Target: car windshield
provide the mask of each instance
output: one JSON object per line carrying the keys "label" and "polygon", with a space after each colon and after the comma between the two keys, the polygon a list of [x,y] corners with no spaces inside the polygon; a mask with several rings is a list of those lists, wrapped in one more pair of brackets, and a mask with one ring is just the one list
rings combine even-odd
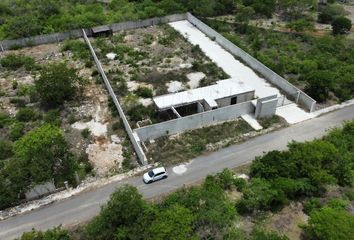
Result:
{"label": "car windshield", "polygon": [[155,176],[154,175],[153,171],[152,170],[148,172],[148,175],[151,177]]}

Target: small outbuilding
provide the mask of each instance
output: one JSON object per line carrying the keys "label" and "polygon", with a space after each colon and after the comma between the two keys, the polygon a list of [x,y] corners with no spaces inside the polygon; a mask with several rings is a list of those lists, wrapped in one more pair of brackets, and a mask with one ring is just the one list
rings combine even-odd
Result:
{"label": "small outbuilding", "polygon": [[92,33],[92,36],[95,37],[107,37],[113,35],[113,33],[112,29],[108,26],[101,26],[99,27],[95,27],[91,29]]}

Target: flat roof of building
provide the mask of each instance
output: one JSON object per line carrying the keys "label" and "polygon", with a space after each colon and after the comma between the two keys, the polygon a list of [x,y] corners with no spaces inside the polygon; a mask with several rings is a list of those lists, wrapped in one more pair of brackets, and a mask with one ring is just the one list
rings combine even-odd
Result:
{"label": "flat roof of building", "polygon": [[102,32],[113,31],[107,26],[97,26],[99,27],[95,27],[91,28],[93,33],[98,33]]}
{"label": "flat roof of building", "polygon": [[245,93],[254,91],[255,90],[243,82],[236,79],[228,79],[226,80],[219,80],[216,84],[209,86],[199,88],[176,93],[174,93],[158,96],[153,98],[154,102],[159,109],[160,110],[164,110],[172,107],[176,107],[181,106],[203,100],[207,102],[211,107],[217,107],[216,100]]}

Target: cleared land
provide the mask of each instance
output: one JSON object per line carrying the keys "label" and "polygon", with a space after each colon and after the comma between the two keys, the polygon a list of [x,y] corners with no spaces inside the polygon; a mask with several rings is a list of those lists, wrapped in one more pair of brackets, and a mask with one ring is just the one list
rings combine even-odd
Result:
{"label": "cleared land", "polygon": [[208,58],[203,54],[199,47],[191,45],[176,31],[168,25],[163,25],[115,33],[112,37],[106,38],[92,39],[92,43],[101,61],[108,78],[130,121],[132,128],[135,128],[138,121],[149,119],[154,123],[176,117],[172,115],[162,117],[158,115],[152,102],[152,97],[202,86],[206,86],[214,83],[218,80],[227,78],[228,76]]}

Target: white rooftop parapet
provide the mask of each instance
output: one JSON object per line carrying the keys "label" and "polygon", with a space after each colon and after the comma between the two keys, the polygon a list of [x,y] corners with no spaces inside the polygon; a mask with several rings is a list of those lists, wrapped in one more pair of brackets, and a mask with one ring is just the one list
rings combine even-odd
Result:
{"label": "white rooftop parapet", "polygon": [[243,82],[236,79],[229,79],[227,80],[222,80],[213,85],[199,88],[176,93],[168,94],[160,96],[154,97],[153,100],[159,110],[163,110],[168,109],[172,107],[176,107],[201,101],[207,102],[210,107],[218,107],[216,100],[237,95],[245,93],[254,91],[254,89]]}

